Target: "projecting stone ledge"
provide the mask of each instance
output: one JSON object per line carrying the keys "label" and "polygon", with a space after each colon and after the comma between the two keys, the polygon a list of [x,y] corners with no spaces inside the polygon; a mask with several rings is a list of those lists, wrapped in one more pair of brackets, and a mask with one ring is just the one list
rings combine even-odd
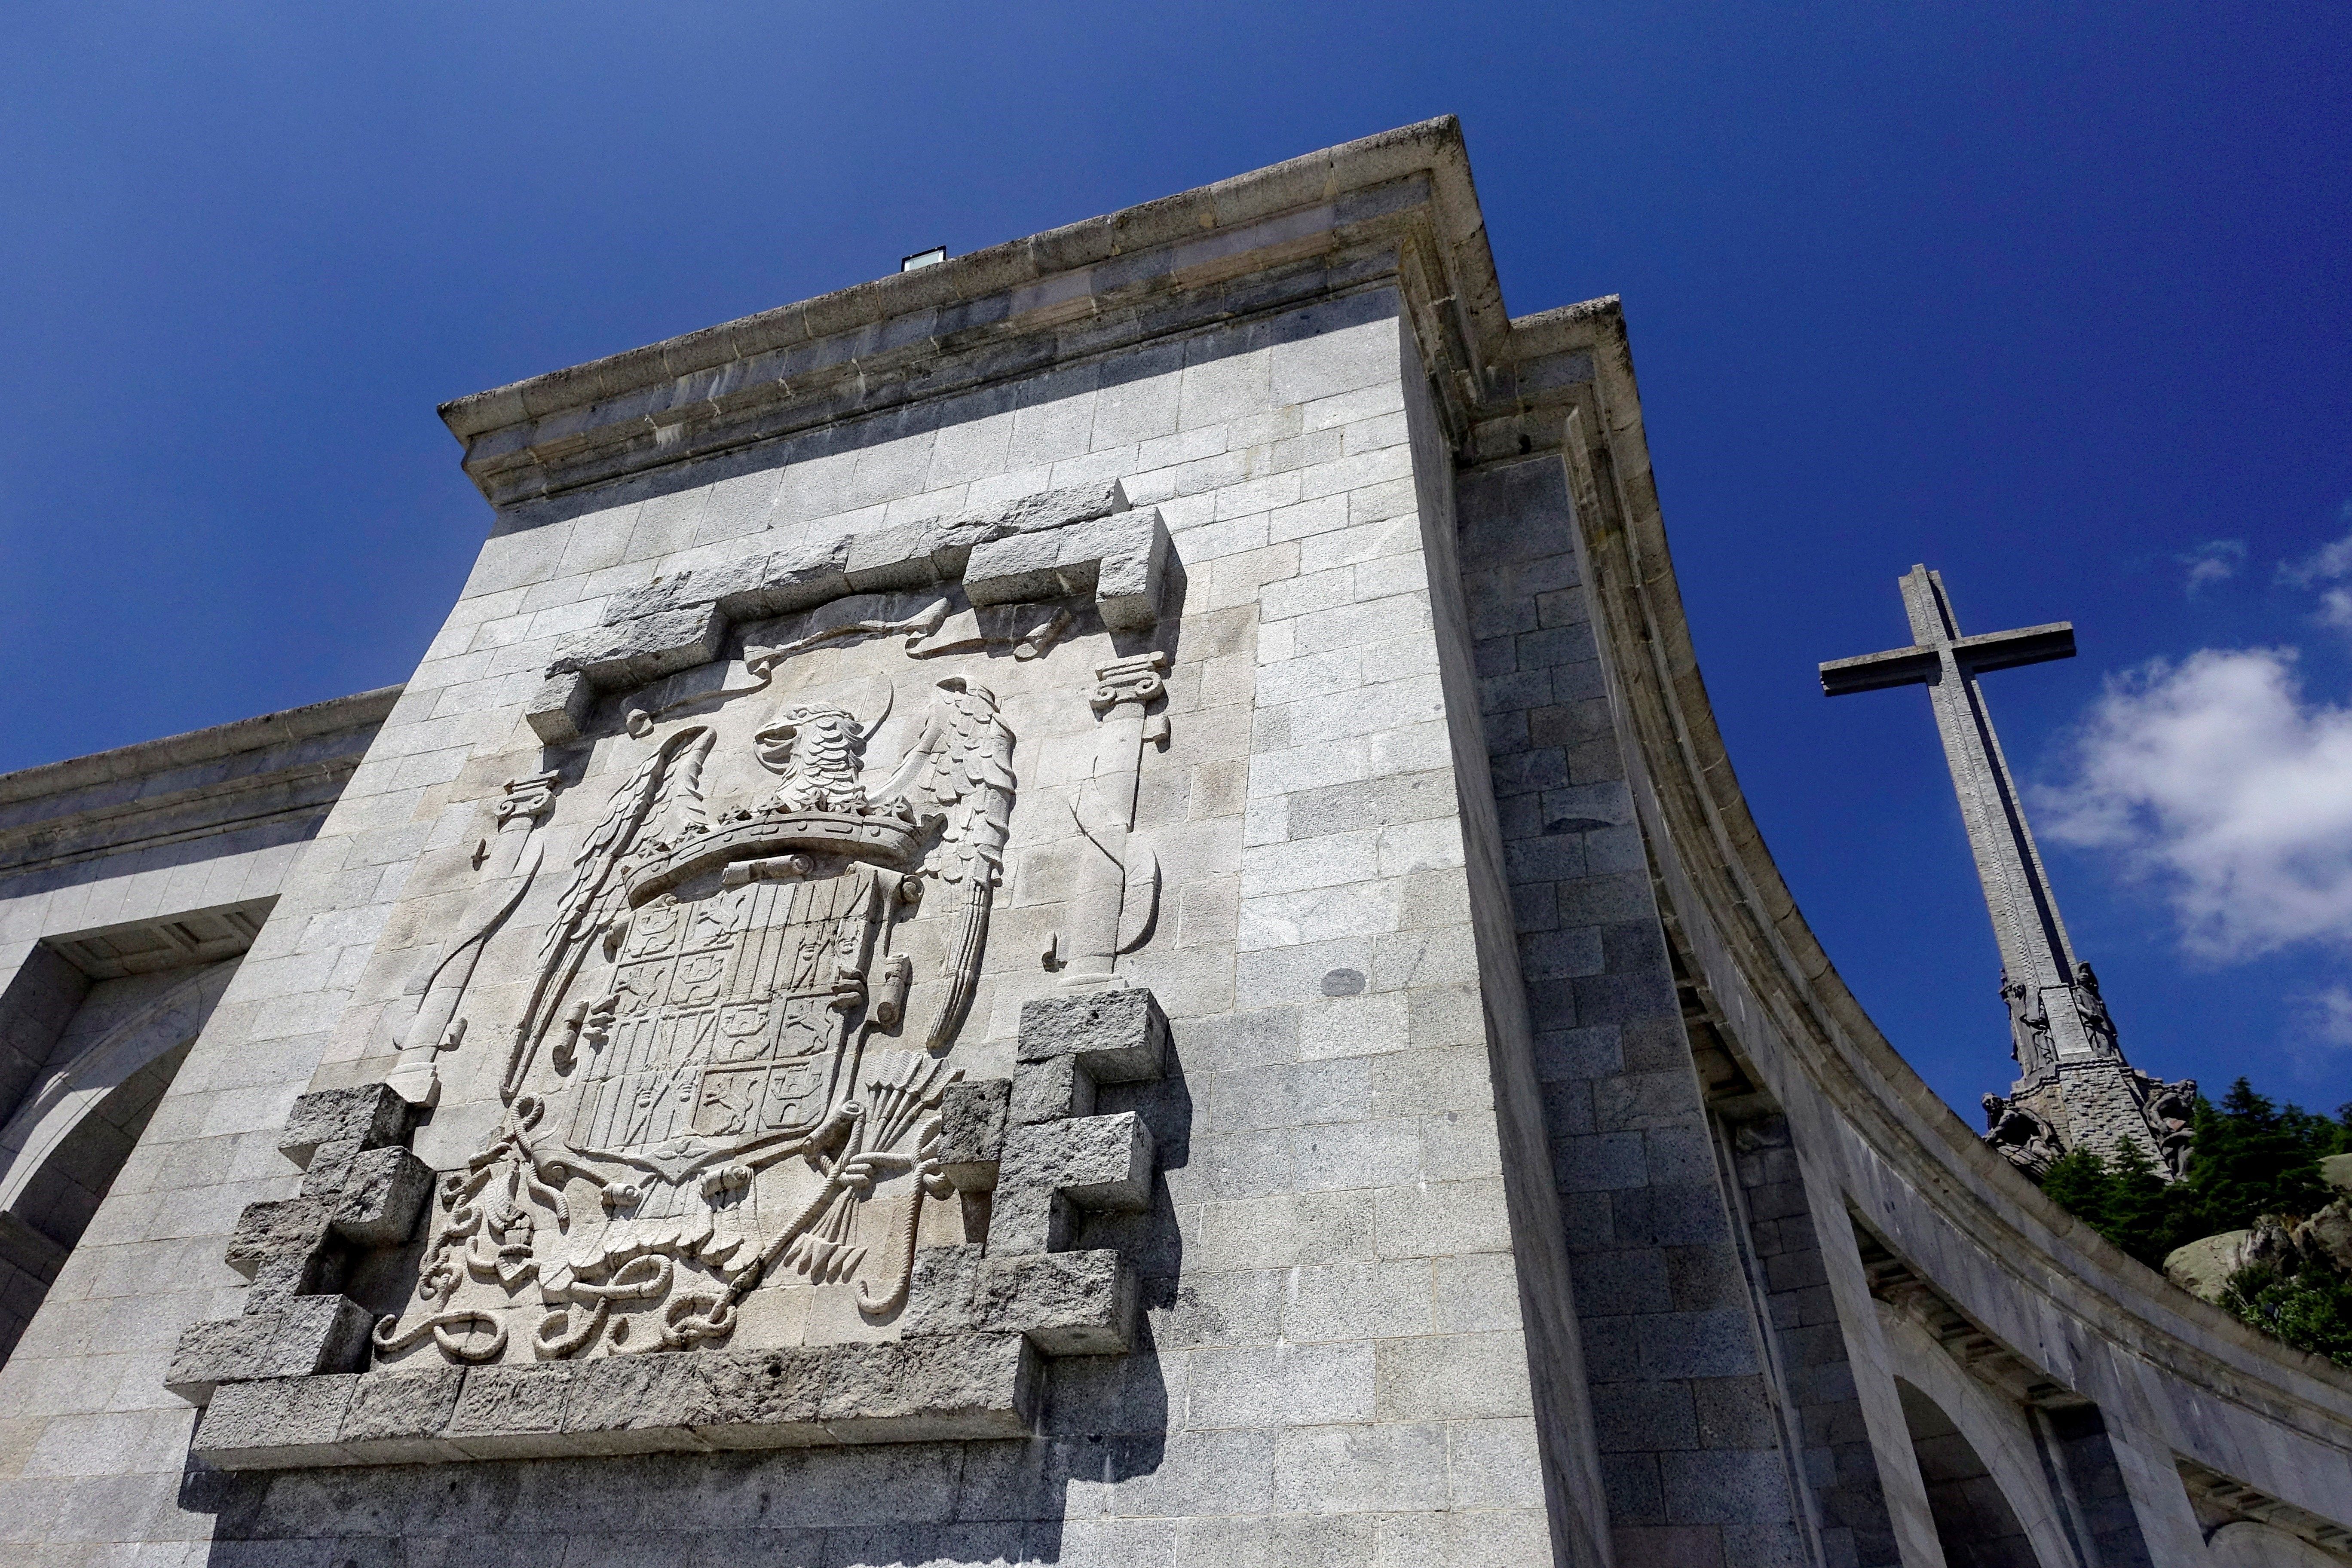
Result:
{"label": "projecting stone ledge", "polygon": [[1038,1351],[1018,1332],[964,1332],[815,1348],[646,1354],[586,1362],[394,1370],[226,1384],[216,1393],[195,1435],[192,1451],[201,1461],[227,1470],[664,1451],[693,1451],[1024,1437],[1031,1432],[1040,1384]]}
{"label": "projecting stone ledge", "polygon": [[907,523],[857,536],[802,545],[712,568],[677,574],[614,598],[599,626],[575,638],[547,668],[545,682],[526,704],[525,718],[544,745],[571,745],[585,735],[598,695],[634,688],[720,658],[730,626],[822,606],[852,595],[913,590],[961,583],[973,607],[1091,596],[1107,626],[1129,633],[1151,629],[1162,610],[1173,546],[1157,508],[1131,509],[1118,480],[1034,494],[992,510]]}
{"label": "projecting stone ledge", "polygon": [[414,1111],[381,1084],[315,1093],[298,1100],[279,1147],[309,1169],[298,1198],[249,1206],[228,1249],[231,1262],[257,1279],[244,1315],[189,1330],[167,1381],[186,1398],[210,1402],[192,1444],[197,1459],[227,1470],[1028,1437],[1039,1407],[1045,1358],[1118,1354],[1134,1348],[1139,1289],[1134,1270],[1115,1247],[1070,1249],[1085,1213],[1133,1213],[1150,1206],[1156,1158],[1150,1131],[1136,1111],[1093,1115],[1097,1085],[1158,1078],[1169,1049],[1169,1023],[1150,990],[1139,987],[1032,999],[1020,1016],[1015,1079],[957,1084],[946,1098],[939,1159],[958,1189],[992,1195],[987,1241],[919,1249],[898,1340],[779,1348],[652,1352],[579,1361],[404,1365],[363,1372],[369,1318],[354,1300],[312,1293],[326,1249],[345,1242],[381,1244],[408,1235],[431,1174],[403,1144],[414,1129]]}

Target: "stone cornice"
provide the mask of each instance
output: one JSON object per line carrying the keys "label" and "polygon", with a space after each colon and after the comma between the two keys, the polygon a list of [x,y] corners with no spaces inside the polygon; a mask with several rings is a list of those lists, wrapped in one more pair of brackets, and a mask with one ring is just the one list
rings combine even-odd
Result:
{"label": "stone cornice", "polygon": [[0,877],[232,830],[331,806],[403,689],[389,687],[0,775]]}
{"label": "stone cornice", "polygon": [[[1743,797],[1705,690],[1667,549],[1622,319],[1597,309],[1559,325],[1564,342],[1586,346],[1596,365],[1592,406],[1578,413],[1564,447],[1590,557],[1597,630],[1608,644],[1646,799],[1643,814],[1665,881],[1700,947],[1710,986],[1749,1048],[1777,1042],[1784,1101],[1789,1071],[1801,1072],[1869,1154],[1848,1176],[1848,1201],[1893,1247],[1919,1249],[1906,1259],[1975,1322],[2032,1365],[2102,1404],[2134,1411],[2144,1397],[2082,1344],[2038,1339],[2038,1323],[2072,1319],[2124,1358],[2146,1363],[2215,1401],[2242,1406],[2341,1458],[2352,1426],[2352,1374],[2280,1343],[2165,1281],[2060,1208],[1963,1124],[1895,1050],[1839,976],[1780,877]],[[1957,1243],[2000,1276],[1997,1291],[1945,1263]],[[2167,1434],[2189,1451],[2208,1433]]]}
{"label": "stone cornice", "polygon": [[1035,373],[1048,366],[1383,281],[1402,286],[1453,437],[1466,446],[1475,426],[1549,403],[1586,374],[1559,360],[1555,340],[1613,300],[1511,322],[1507,319],[1458,123],[1449,116],[1345,144],[1198,189],[446,404],[441,415],[467,448],[465,468],[492,503],[504,508],[801,430]]}

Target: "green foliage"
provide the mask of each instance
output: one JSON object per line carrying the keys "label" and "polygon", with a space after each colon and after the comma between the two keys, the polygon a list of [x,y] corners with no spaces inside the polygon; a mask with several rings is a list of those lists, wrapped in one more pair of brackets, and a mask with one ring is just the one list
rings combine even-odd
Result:
{"label": "green foliage", "polygon": [[2352,1277],[2317,1261],[2308,1261],[2291,1272],[2267,1263],[2254,1263],[2231,1274],[2220,1303],[2242,1321],[2298,1349],[2327,1358],[2338,1365],[2352,1370]]}
{"label": "green foliage", "polygon": [[2196,1140],[2188,1174],[2179,1183],[2164,1183],[2146,1151],[2136,1141],[2125,1140],[2112,1165],[2089,1150],[2076,1150],[2056,1162],[2043,1181],[2043,1191],[2116,1245],[2157,1269],[2169,1252],[2201,1237],[2249,1226],[2260,1214],[2307,1218],[2332,1196],[2316,1172],[2319,1159],[2352,1149],[2352,1103],[2332,1119],[2259,1096],[2242,1077],[2217,1105],[2200,1096],[2196,1105]]}

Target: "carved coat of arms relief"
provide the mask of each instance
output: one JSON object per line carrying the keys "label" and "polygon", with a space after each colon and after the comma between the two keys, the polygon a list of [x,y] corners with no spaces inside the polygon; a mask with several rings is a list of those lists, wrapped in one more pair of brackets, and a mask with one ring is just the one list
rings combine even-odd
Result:
{"label": "carved coat of arms relief", "polygon": [[941,1098],[971,1065],[962,1040],[978,994],[1024,771],[1040,774],[1025,838],[1079,840],[1109,864],[1060,895],[1076,921],[1108,920],[1106,934],[1077,940],[1104,978],[1123,931],[1123,829],[1100,800],[1133,802],[1133,780],[1054,779],[1047,755],[1083,759],[1099,750],[1102,670],[1124,665],[1084,604],[971,607],[947,595],[864,595],[741,632],[740,654],[621,696],[579,783],[558,791],[536,777],[482,853],[490,875],[433,979],[404,1051],[404,1070],[462,1046],[473,1100],[497,1099],[496,1131],[439,1184],[413,1300],[374,1329],[376,1361],[515,1362],[884,1335],[907,1300],[918,1246],[965,1240],[965,1221],[937,1156]]}

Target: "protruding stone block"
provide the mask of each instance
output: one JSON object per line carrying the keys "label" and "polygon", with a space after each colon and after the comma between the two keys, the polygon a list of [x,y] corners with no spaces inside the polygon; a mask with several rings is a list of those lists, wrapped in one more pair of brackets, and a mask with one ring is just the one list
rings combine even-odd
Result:
{"label": "protruding stone block", "polygon": [[336,1147],[349,1153],[402,1143],[408,1137],[416,1111],[386,1085],[377,1083],[304,1094],[296,1100],[278,1148],[297,1164],[308,1168],[321,1147]]}
{"label": "protruding stone block", "polygon": [[567,746],[578,742],[584,733],[595,703],[595,688],[587,677],[575,671],[549,677],[525,702],[524,718],[542,745]]}
{"label": "protruding stone block", "polygon": [[1070,1058],[1097,1083],[1140,1081],[1159,1077],[1170,1034],[1166,1018],[1149,989],[1135,988],[1036,997],[1024,1004],[1018,1030],[1017,1055],[1021,1062],[1041,1062],[1058,1058]]}
{"label": "protruding stone block", "polygon": [[717,1408],[701,1354],[646,1354],[599,1359],[581,1364],[572,1378],[563,1415],[563,1431],[575,1440],[573,1450],[617,1453],[706,1449],[710,1446],[693,1430],[717,1419]]}
{"label": "protruding stone block", "polygon": [[488,1364],[467,1369],[464,1384],[444,1434],[459,1450],[473,1458],[530,1458],[562,1453],[572,1447],[563,1436],[565,1405],[577,1365],[566,1361],[524,1365]]}
{"label": "protruding stone block", "polygon": [[1129,504],[1121,480],[1114,479],[1091,484],[1062,488],[1024,497],[983,516],[1003,532],[1024,532],[1059,529],[1128,510]]}
{"label": "protruding stone block", "polygon": [[830,1441],[819,1419],[826,1352],[816,1349],[782,1349],[761,1352],[701,1352],[679,1359],[700,1363],[709,1415],[696,1424],[698,1436],[715,1448],[757,1448],[812,1446]]}
{"label": "protruding stone block", "polygon": [[819,605],[851,592],[846,574],[850,541],[845,537],[808,543],[768,556],[760,585],[739,595],[730,594],[718,599],[719,609],[736,620],[787,614]]}
{"label": "protruding stone block", "polygon": [[950,1085],[940,1104],[941,1133],[937,1153],[946,1178],[963,1193],[988,1191],[996,1184],[1006,1131],[1013,1086],[1009,1080],[999,1079]]}
{"label": "protruding stone block", "polygon": [[450,1418],[462,1388],[465,1368],[425,1364],[375,1371],[357,1376],[340,1434],[339,1446],[355,1463],[413,1463],[461,1458],[460,1451],[440,1436]]}
{"label": "protruding stone block", "polygon": [[1136,1279],[1114,1249],[1097,1249],[991,1259],[978,1271],[974,1326],[1021,1331],[1047,1356],[1117,1353],[1129,1350],[1132,1341],[1137,1301]]}
{"label": "protruding stone block", "polygon": [[709,662],[719,655],[728,628],[728,619],[714,605],[703,605],[643,616],[583,635],[549,666],[550,676],[576,672],[584,676],[600,689],[615,690],[638,685]]}
{"label": "protruding stone block", "polygon": [[[306,1258],[318,1245],[328,1226],[330,1205],[306,1195],[285,1200],[250,1204],[242,1211],[232,1234],[224,1259],[247,1279],[255,1278],[263,1266],[294,1258]],[[289,1291],[300,1290],[301,1283],[285,1280],[279,1270],[272,1270],[281,1287]]]}
{"label": "protruding stone block", "polygon": [[963,580],[968,599],[976,606],[1048,600],[1085,590],[1066,584],[1060,572],[1061,548],[1057,532],[1015,534],[973,546],[967,562]]}
{"label": "protruding stone block", "polygon": [[953,1441],[1027,1436],[1036,1400],[1038,1372],[1035,1352],[1021,1335],[962,1335],[835,1347],[826,1358],[820,1415],[828,1433],[839,1442]]}
{"label": "protruding stone block", "polygon": [[1095,1106],[1094,1080],[1073,1058],[1067,1056],[1016,1064],[1007,1115],[1010,1125],[1024,1126],[1090,1115]]}
{"label": "protruding stone block", "polygon": [[1154,1148],[1149,1128],[1135,1112],[1123,1112],[1018,1128],[1008,1133],[990,1228],[990,1253],[995,1257],[1057,1251],[1068,1245],[1069,1208],[1138,1212],[1150,1205]]}
{"label": "protruding stone block", "polygon": [[335,1233],[348,1242],[363,1246],[387,1246],[407,1240],[432,1194],[436,1172],[405,1148],[387,1146],[355,1154],[333,1207],[331,1223]]}
{"label": "protruding stone block", "polygon": [[230,1384],[218,1390],[201,1419],[190,1448],[196,1458],[222,1468],[245,1469],[352,1462],[339,1448],[340,1429],[359,1376],[347,1375],[293,1377]]}
{"label": "protruding stone block", "polygon": [[192,1324],[184,1331],[165,1377],[166,1388],[193,1403],[205,1404],[220,1384],[353,1370],[362,1363],[372,1318],[365,1310],[345,1297],[320,1295],[283,1297],[264,1310],[229,1319]]}
{"label": "protruding stone block", "polygon": [[1102,534],[1094,587],[1097,608],[1106,625],[1116,630],[1148,631],[1156,626],[1164,605],[1168,563],[1173,554],[1171,538],[1156,507],[1108,518],[1089,527]]}
{"label": "protruding stone block", "polygon": [[970,548],[969,542],[957,540],[940,520],[926,520],[862,533],[852,541],[846,568],[846,580],[851,593],[884,592],[919,588],[937,584],[959,571]]}

